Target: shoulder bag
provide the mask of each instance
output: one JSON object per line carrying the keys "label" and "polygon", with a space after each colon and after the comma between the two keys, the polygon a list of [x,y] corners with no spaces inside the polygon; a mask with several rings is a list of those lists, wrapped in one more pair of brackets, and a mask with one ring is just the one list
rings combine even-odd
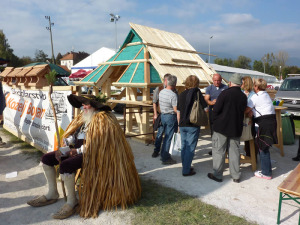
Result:
{"label": "shoulder bag", "polygon": [[191,123],[198,126],[207,126],[208,124],[208,118],[206,113],[202,107],[200,103],[199,91],[198,93],[197,91],[197,97],[194,102],[191,110],[190,117],[190,123]]}

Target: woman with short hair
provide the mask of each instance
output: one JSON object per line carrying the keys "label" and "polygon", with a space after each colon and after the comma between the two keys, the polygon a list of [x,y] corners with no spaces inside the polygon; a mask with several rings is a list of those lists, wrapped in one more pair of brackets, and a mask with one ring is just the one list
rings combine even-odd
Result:
{"label": "woman with short hair", "polygon": [[186,90],[182,92],[179,96],[178,100],[177,113],[177,117],[179,126],[179,130],[181,135],[181,147],[182,171],[182,176],[191,176],[197,174],[192,167],[191,169],[191,164],[194,156],[195,148],[196,148],[200,131],[200,127],[191,123],[189,119],[192,107],[195,100],[199,97],[199,101],[203,109],[208,106],[207,105],[199,88],[200,82],[198,77],[191,75],[185,80],[185,88]]}
{"label": "woman with short hair", "polygon": [[256,143],[259,149],[260,158],[261,166],[261,171],[256,171],[254,176],[268,180],[272,179],[272,171],[270,155],[269,149],[273,144],[277,144],[277,124],[276,120],[275,111],[272,101],[269,95],[265,90],[267,86],[267,82],[263,79],[259,79],[255,79],[254,84],[254,88],[255,94],[251,98],[248,103],[248,107],[252,110],[254,117],[254,121],[258,126],[256,141]]}

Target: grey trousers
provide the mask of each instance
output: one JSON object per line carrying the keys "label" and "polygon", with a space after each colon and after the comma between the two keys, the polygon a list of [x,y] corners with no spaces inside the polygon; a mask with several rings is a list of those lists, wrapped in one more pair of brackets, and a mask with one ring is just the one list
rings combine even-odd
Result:
{"label": "grey trousers", "polygon": [[239,179],[241,175],[240,168],[240,153],[239,149],[240,137],[232,137],[230,138],[223,135],[219,133],[214,131],[213,133],[212,140],[212,148],[213,168],[214,176],[218,178],[218,179],[222,179],[223,177],[224,166],[225,164],[226,147],[228,144],[229,158],[229,166],[231,177],[234,179]]}

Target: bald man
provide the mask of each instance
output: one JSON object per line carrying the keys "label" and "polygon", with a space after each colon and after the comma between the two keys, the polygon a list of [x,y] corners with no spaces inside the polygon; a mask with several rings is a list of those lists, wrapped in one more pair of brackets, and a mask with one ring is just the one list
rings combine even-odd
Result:
{"label": "bald man", "polygon": [[228,86],[223,84],[222,83],[222,78],[220,74],[214,74],[213,77],[213,84],[207,87],[206,90],[205,96],[204,98],[207,103],[209,106],[209,117],[211,132],[211,136],[212,134],[212,111],[214,106],[216,102],[218,97],[222,91],[228,88]]}

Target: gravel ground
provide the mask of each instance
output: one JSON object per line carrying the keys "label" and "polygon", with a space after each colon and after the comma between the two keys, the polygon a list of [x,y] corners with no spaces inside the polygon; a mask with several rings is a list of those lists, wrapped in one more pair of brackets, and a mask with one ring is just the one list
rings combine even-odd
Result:
{"label": "gravel ground", "polygon": [[[222,183],[215,182],[207,178],[207,173],[212,171],[212,158],[207,154],[211,149],[211,141],[210,136],[207,131],[202,130],[194,158],[193,165],[197,174],[191,177],[185,177],[181,176],[181,166],[180,157],[174,157],[178,162],[177,164],[168,166],[162,165],[159,158],[152,158],[153,145],[147,145],[128,139],[134,153],[136,166],[140,175],[146,177],[153,179],[161,184],[194,196],[202,201],[226,210],[235,215],[246,218],[247,220],[267,225],[276,224],[279,193],[277,187],[298,164],[290,159],[296,155],[298,147],[298,137],[295,145],[288,145],[284,146],[285,156],[281,157],[278,149],[272,148],[271,153],[273,172],[273,179],[270,181],[254,177],[250,164],[241,164],[242,175],[240,183],[233,183],[229,173],[228,164],[224,173],[224,178]],[[51,218],[51,214],[60,208],[65,202],[62,198],[55,204],[39,208],[34,208],[27,205],[26,201],[37,195],[43,194],[44,188],[46,181],[39,163],[33,158],[21,153],[19,146],[9,142],[9,138],[0,129],[0,134],[7,143],[7,147],[0,149],[0,224],[75,224],[131,224],[133,215],[126,210],[122,210],[110,212],[100,212],[99,217],[95,219],[83,219],[76,215],[61,221],[55,220]],[[293,225],[298,223],[299,215],[299,209],[293,201],[288,203],[283,203],[281,217],[281,224],[286,225]],[[17,177],[11,178],[6,178],[6,174],[17,171]],[[59,191],[62,197],[61,185],[58,183]]]}

